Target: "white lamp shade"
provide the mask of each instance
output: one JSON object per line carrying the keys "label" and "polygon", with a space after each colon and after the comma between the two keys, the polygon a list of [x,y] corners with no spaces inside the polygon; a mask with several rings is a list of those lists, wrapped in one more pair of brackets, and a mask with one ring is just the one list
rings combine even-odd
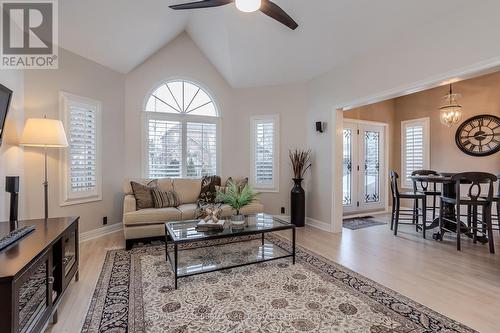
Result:
{"label": "white lamp shade", "polygon": [[20,141],[21,146],[43,147],[52,148],[58,148],[67,147],[68,143],[62,122],[58,120],[42,118],[29,118],[26,122]]}

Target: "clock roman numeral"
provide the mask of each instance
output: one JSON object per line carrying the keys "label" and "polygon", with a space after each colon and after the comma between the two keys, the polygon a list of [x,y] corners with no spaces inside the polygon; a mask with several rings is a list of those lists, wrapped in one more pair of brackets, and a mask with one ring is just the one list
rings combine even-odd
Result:
{"label": "clock roman numeral", "polygon": [[500,151],[500,118],[492,115],[481,115],[472,118],[464,122],[457,131],[455,137],[459,148],[464,152],[472,156],[487,156]]}

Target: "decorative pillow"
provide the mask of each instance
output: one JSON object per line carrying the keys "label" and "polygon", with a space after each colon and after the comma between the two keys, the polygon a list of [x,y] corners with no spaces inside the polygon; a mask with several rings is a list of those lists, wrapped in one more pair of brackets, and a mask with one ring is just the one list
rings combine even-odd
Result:
{"label": "decorative pillow", "polygon": [[152,180],[146,184],[142,184],[132,181],[131,180],[131,185],[136,201],[136,205],[137,209],[153,208],[154,204],[151,192],[151,190],[158,187],[158,180]]}
{"label": "decorative pillow", "polygon": [[159,208],[176,207],[180,205],[180,201],[175,191],[163,191],[157,188],[152,188],[151,192],[153,199],[154,204],[154,208]]}
{"label": "decorative pillow", "polygon": [[227,188],[229,185],[229,183],[235,183],[240,191],[248,184],[248,177],[237,178],[234,181],[232,177],[229,177],[226,182],[225,185]]}
{"label": "decorative pillow", "polygon": [[198,200],[198,205],[214,204],[217,193],[216,190],[216,186],[221,186],[221,177],[213,175],[215,176],[205,176],[202,178],[201,191]]}

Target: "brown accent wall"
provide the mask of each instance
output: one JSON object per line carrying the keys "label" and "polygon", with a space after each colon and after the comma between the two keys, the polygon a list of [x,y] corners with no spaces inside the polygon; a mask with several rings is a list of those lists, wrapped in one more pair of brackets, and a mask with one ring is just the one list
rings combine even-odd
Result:
{"label": "brown accent wall", "polygon": [[[439,108],[442,98],[448,91],[448,86],[443,86],[395,99],[395,121],[398,125],[394,134],[394,154],[400,156],[401,132],[400,121],[426,117],[430,117],[430,169],[449,172],[474,171],[483,171],[493,173],[500,173],[500,153],[484,157],[472,157],[462,152],[455,144],[455,134],[459,124],[449,128],[441,124],[439,118]],[[462,122],[473,116],[483,114],[492,114],[500,117],[500,72],[495,73],[455,83],[453,87],[454,92],[459,93],[463,96],[458,102],[463,106],[463,115]],[[401,158],[396,158],[393,162],[396,170],[401,171]]]}

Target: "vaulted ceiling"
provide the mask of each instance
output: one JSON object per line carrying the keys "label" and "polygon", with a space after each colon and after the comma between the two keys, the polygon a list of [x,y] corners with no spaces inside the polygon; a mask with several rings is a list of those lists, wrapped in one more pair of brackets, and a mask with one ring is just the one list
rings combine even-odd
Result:
{"label": "vaulted ceiling", "polygon": [[176,0],[65,0],[59,2],[60,45],[64,48],[122,73],[127,73],[137,66],[185,30],[208,58],[233,87],[271,85],[305,81],[322,74],[354,57],[366,55],[372,50],[392,45],[421,26],[446,18],[451,12],[471,10],[480,5],[477,1],[465,0],[423,0],[413,1],[389,0],[274,0],[300,24],[294,32],[259,12],[249,14],[240,12],[232,5],[216,8],[188,11],[173,11],[167,6],[188,1]]}

